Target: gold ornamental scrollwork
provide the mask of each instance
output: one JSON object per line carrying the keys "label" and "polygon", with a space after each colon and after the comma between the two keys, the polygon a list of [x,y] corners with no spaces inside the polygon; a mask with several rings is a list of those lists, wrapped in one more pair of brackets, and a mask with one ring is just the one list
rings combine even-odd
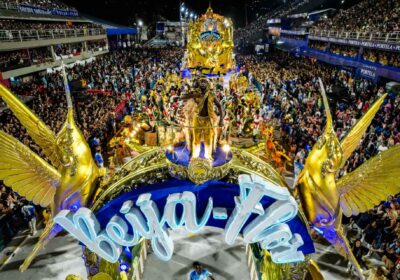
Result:
{"label": "gold ornamental scrollwork", "polygon": [[256,174],[262,177],[283,187],[288,187],[284,178],[275,170],[273,166],[256,156],[244,150],[236,148],[232,148],[231,153],[232,151],[233,157],[230,163],[231,168],[238,173],[242,172],[250,174]]}
{"label": "gold ornamental scrollwork", "polygon": [[201,158],[192,158],[190,161],[188,168],[188,176],[190,180],[197,184],[200,184],[206,182],[210,177],[212,170],[212,164],[210,160]]}
{"label": "gold ornamental scrollwork", "polygon": [[117,172],[107,188],[101,190],[97,195],[94,203],[91,208],[94,211],[96,211],[113,198],[124,192],[132,189],[132,186],[150,183],[157,180],[162,180],[168,174],[167,169],[168,166],[165,154],[165,150],[162,148],[155,148],[137,156],[128,162]]}

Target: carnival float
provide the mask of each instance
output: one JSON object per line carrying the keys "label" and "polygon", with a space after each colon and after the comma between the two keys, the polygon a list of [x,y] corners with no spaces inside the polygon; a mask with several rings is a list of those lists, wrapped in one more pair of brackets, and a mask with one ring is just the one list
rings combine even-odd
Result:
{"label": "carnival float", "polygon": [[[385,97],[381,97],[360,120],[343,140],[339,141],[335,134],[328,102],[322,83],[321,88],[326,118],[325,130],[310,152],[294,188],[290,188],[280,171],[285,152],[277,148],[273,139],[274,130],[269,123],[262,127],[254,113],[259,109],[260,95],[247,78],[235,67],[233,51],[233,29],[231,20],[215,14],[210,7],[205,14],[190,23],[184,73],[190,73],[185,77],[170,73],[154,86],[162,99],[162,91],[172,85],[184,88],[184,93],[166,108],[145,108],[142,113],[125,117],[125,125],[110,142],[110,147],[115,148],[115,154],[110,157],[110,169],[96,167],[89,147],[75,121],[73,103],[67,86],[68,116],[63,127],[57,134],[50,129],[6,88],[0,85],[0,96],[26,129],[31,138],[41,147],[49,162],[44,160],[19,141],[0,130],[0,179],[8,186],[34,203],[51,210],[51,222],[47,224],[31,254],[19,268],[26,271],[38,252],[59,233],[65,229],[83,245],[82,256],[90,279],[141,279],[147,253],[150,249],[162,261],[170,261],[174,250],[170,229],[185,228],[188,233],[197,233],[206,226],[223,228],[225,243],[234,244],[238,234],[244,238],[250,267],[250,279],[324,279],[312,257],[315,250],[311,232],[321,235],[357,268],[359,277],[363,278],[360,268],[349,246],[341,223],[342,215],[351,216],[366,211],[400,190],[397,178],[400,172],[400,147],[396,146],[374,157],[352,172],[338,179],[338,171],[357,147]],[[242,106],[242,122],[238,124],[229,109],[233,106]],[[242,103],[225,98],[233,86],[241,95]],[[253,136],[260,141],[239,142],[231,134]],[[217,88],[215,80],[223,81],[223,88]],[[81,279],[70,274],[66,279]]]}

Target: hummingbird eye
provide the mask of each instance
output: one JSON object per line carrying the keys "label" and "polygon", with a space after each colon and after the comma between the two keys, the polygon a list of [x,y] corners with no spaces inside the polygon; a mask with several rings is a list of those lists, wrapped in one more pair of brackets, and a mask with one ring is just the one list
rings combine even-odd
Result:
{"label": "hummingbird eye", "polygon": [[324,161],[321,167],[321,172],[323,176],[325,176],[329,173],[334,173],[337,171],[335,170],[334,169],[334,162],[330,159],[326,159],[328,160]]}

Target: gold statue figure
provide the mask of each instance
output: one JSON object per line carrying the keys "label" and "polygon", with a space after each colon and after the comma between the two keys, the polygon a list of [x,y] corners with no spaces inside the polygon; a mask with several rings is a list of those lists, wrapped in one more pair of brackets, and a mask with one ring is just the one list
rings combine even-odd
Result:
{"label": "gold statue figure", "polygon": [[[200,158],[201,144],[203,140],[204,146],[204,157],[211,161],[212,159],[212,153],[216,150],[217,128],[218,125],[222,126],[221,123],[223,119],[223,111],[212,92],[210,82],[205,78],[200,78],[194,81],[194,89],[192,93],[186,96],[182,97],[182,99],[191,99],[195,100],[196,105],[190,116],[192,120],[188,122],[193,125],[191,135],[192,137],[190,146],[192,153],[192,158]],[[220,113],[219,117],[214,111],[214,105],[219,109]]]}
{"label": "gold statue figure", "polygon": [[320,79],[321,92],[325,108],[327,121],[324,133],[315,144],[306,160],[304,168],[300,174],[297,184],[298,193],[305,216],[315,230],[330,242],[342,255],[346,256],[355,267],[359,277],[363,279],[362,270],[353,254],[342,226],[342,212],[347,216],[357,215],[374,207],[389,196],[400,192],[400,184],[397,178],[400,174],[400,149],[399,145],[379,154],[365,163],[354,171],[337,180],[337,175],[339,170],[357,147],[364,134],[385,98],[385,95],[378,99],[370,109],[358,122],[341,142],[337,139],[333,127],[332,119],[325,91]]}
{"label": "gold statue figure", "polygon": [[[7,89],[0,84],[0,96],[25,128],[30,136],[40,147],[51,163],[51,165],[19,141],[0,129],[0,178],[4,183],[18,193],[34,203],[43,207],[50,207],[52,218],[62,209],[76,209],[89,203],[95,191],[96,181],[99,176],[99,171],[92,157],[90,149],[82,133],[75,123],[74,114],[70,93],[66,86],[68,110],[67,119],[57,136],[25,105]],[[61,229],[50,221],[46,226],[33,250],[20,267],[20,271],[25,271],[40,249],[44,247],[50,239],[56,236]],[[65,84],[66,78],[64,67],[62,68]]]}

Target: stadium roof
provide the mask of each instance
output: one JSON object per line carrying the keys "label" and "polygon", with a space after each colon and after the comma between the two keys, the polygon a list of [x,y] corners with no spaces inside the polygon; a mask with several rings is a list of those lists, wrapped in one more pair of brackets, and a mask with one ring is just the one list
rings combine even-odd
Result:
{"label": "stadium roof", "polygon": [[103,28],[107,30],[107,35],[114,35],[137,34],[138,32],[137,28],[124,26],[122,25],[116,24],[112,22],[98,18],[89,15],[85,15],[85,17],[91,20],[92,22],[103,26]]}

